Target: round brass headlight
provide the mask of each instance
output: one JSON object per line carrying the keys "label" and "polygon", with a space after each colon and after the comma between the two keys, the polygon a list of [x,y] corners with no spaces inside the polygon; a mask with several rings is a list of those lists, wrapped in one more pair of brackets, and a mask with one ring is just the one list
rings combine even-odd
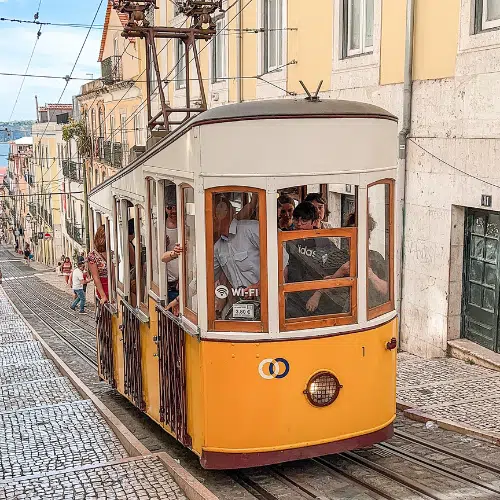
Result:
{"label": "round brass headlight", "polygon": [[318,407],[324,407],[333,403],[337,398],[340,390],[342,386],[336,376],[326,370],[321,372],[317,373],[310,379],[304,392],[311,404]]}

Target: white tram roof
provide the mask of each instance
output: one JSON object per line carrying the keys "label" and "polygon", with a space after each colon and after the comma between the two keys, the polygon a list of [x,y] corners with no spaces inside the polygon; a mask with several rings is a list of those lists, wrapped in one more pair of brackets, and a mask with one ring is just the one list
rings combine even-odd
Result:
{"label": "white tram roof", "polygon": [[112,189],[129,191],[140,184],[145,172],[161,175],[167,171],[170,176],[188,179],[198,177],[225,178],[251,176],[260,177],[308,175],[312,176],[343,171],[373,171],[395,166],[397,162],[397,117],[378,106],[354,101],[336,100],[309,101],[302,98],[253,101],[216,107],[197,115],[160,141],[129,165],[91,191],[91,199],[103,199],[104,192],[97,195],[99,191]]}

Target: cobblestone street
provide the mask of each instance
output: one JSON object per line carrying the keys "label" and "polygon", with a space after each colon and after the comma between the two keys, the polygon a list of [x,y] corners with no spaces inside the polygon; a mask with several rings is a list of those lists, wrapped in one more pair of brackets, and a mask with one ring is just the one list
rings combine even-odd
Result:
{"label": "cobblestone street", "polygon": [[0,500],[119,498],[142,499],[185,499],[183,493],[167,471],[161,459],[156,456],[130,458],[126,450],[91,401],[82,398],[67,378],[62,376],[52,361],[46,359],[40,343],[34,339],[31,332],[9,303],[1,286],[0,289]]}

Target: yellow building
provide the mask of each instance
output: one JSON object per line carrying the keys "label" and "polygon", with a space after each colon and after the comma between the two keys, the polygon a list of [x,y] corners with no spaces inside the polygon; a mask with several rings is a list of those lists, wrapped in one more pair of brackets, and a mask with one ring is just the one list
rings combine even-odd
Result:
{"label": "yellow building", "polygon": [[34,229],[33,241],[35,259],[50,266],[55,264],[62,253],[62,228],[61,205],[62,173],[59,164],[58,144],[62,139],[62,130],[63,124],[68,122],[72,109],[72,104],[49,104],[38,109],[37,122],[32,126],[33,146],[33,161],[34,189],[30,190],[31,211],[36,212],[32,214],[35,218],[33,225]]}
{"label": "yellow building", "polygon": [[81,93],[77,97],[82,117],[86,122],[94,144],[94,158],[87,160],[87,174],[89,189],[93,188],[128,163],[132,147],[136,145],[144,145],[146,139],[140,113],[135,113],[142,104],[141,89],[135,82],[139,74],[139,65],[138,44],[136,40],[125,40],[120,34],[127,20],[126,16],[120,15],[114,10],[109,2],[106,12],[99,56],[98,60],[101,64],[101,77],[82,86]]}

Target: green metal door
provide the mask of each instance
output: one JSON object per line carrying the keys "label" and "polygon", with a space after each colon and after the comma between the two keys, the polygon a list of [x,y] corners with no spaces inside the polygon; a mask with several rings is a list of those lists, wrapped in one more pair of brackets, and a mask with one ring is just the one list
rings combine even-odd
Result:
{"label": "green metal door", "polygon": [[468,209],[466,215],[465,254],[462,320],[462,336],[496,352],[500,350],[498,330],[499,311],[500,253],[499,237],[500,233],[500,214],[498,213],[472,209]]}

